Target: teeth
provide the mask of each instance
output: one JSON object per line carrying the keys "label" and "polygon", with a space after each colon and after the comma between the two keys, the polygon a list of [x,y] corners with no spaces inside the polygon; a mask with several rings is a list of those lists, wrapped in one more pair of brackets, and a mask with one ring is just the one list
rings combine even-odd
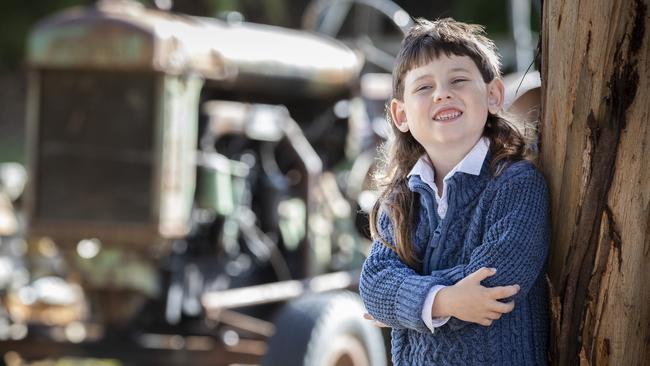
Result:
{"label": "teeth", "polygon": [[433,118],[436,120],[447,120],[455,118],[461,115],[461,112],[457,111],[456,112],[452,112],[438,115]]}

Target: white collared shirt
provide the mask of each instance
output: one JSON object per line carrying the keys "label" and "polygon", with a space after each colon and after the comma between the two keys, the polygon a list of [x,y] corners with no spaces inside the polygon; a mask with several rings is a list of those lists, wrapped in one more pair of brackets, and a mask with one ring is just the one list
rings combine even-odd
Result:
{"label": "white collared shirt", "polygon": [[[456,172],[461,172],[478,176],[479,175],[486,156],[489,150],[490,140],[485,137],[481,137],[467,155],[443,178],[443,191],[441,196],[439,193],[435,181],[435,173],[430,160],[427,154],[423,155],[417,162],[407,176],[415,175],[419,175],[422,181],[432,188],[437,204],[437,211],[438,215],[441,219],[445,218],[448,207],[448,193],[447,182]],[[429,329],[434,333],[434,329],[445,324],[451,317],[444,317],[432,318],[431,311],[437,292],[447,286],[437,285],[430,290],[428,294],[421,312],[421,318]]]}
{"label": "white collared shirt", "polygon": [[408,175],[409,177],[413,175],[419,175],[422,181],[432,188],[434,192],[437,205],[437,212],[440,218],[444,220],[448,207],[448,192],[447,185],[449,179],[457,172],[461,172],[478,176],[480,172],[489,148],[490,142],[488,138],[482,137],[477,142],[471,150],[467,154],[443,179],[443,192],[440,194],[435,183],[435,173],[430,160],[427,154],[423,155],[412,168]]}

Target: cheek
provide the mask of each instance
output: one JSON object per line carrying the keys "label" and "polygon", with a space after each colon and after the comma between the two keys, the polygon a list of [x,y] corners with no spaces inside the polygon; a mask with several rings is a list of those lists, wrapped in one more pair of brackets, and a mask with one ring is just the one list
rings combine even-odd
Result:
{"label": "cheek", "polygon": [[418,114],[422,113],[427,112],[431,104],[430,102],[431,98],[426,95],[417,95],[410,98],[410,102],[408,106],[409,110],[414,114]]}
{"label": "cheek", "polygon": [[489,112],[489,108],[486,102],[485,102],[478,106],[477,111],[480,115],[481,116],[485,116],[483,117],[487,118]]}
{"label": "cheek", "polygon": [[405,113],[408,119],[410,120],[414,120],[414,118],[418,117],[424,112],[426,108],[424,108],[421,102],[419,102],[416,98],[412,98],[407,102],[405,104]]}
{"label": "cheek", "polygon": [[481,115],[485,114],[486,118],[489,110],[489,101],[487,96],[483,94],[477,94],[474,99],[474,109],[477,113],[477,114]]}
{"label": "cheek", "polygon": [[485,125],[489,112],[488,103],[484,100],[476,100],[476,102],[471,110],[472,111],[470,117],[473,125],[478,129]]}

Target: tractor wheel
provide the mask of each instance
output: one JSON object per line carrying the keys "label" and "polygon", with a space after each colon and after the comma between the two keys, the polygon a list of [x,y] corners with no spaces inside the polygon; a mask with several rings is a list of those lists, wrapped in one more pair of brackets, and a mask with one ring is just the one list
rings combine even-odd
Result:
{"label": "tractor wheel", "polygon": [[275,322],[277,332],[269,339],[267,352],[262,361],[262,366],[386,366],[386,354],[381,330],[363,318],[364,309],[357,295],[345,292],[337,292],[307,296],[288,303],[281,309]]}

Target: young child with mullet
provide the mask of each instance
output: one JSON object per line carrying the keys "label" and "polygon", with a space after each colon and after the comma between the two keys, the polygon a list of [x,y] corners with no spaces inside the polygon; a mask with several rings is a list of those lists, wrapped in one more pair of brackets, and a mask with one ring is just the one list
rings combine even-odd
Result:
{"label": "young child with mullet", "polygon": [[503,117],[504,86],[500,76],[500,62],[493,42],[485,37],[482,27],[446,19],[431,21],[419,19],[403,40],[393,74],[393,93],[389,116],[393,136],[384,147],[383,168],[378,180],[381,193],[371,213],[370,225],[374,243],[361,272],[360,293],[371,319],[391,327],[392,360],[395,366],[442,365],[545,365],[548,333],[547,297],[544,273],[549,237],[549,208],[547,188],[543,177],[533,164],[530,142],[518,127]]}

